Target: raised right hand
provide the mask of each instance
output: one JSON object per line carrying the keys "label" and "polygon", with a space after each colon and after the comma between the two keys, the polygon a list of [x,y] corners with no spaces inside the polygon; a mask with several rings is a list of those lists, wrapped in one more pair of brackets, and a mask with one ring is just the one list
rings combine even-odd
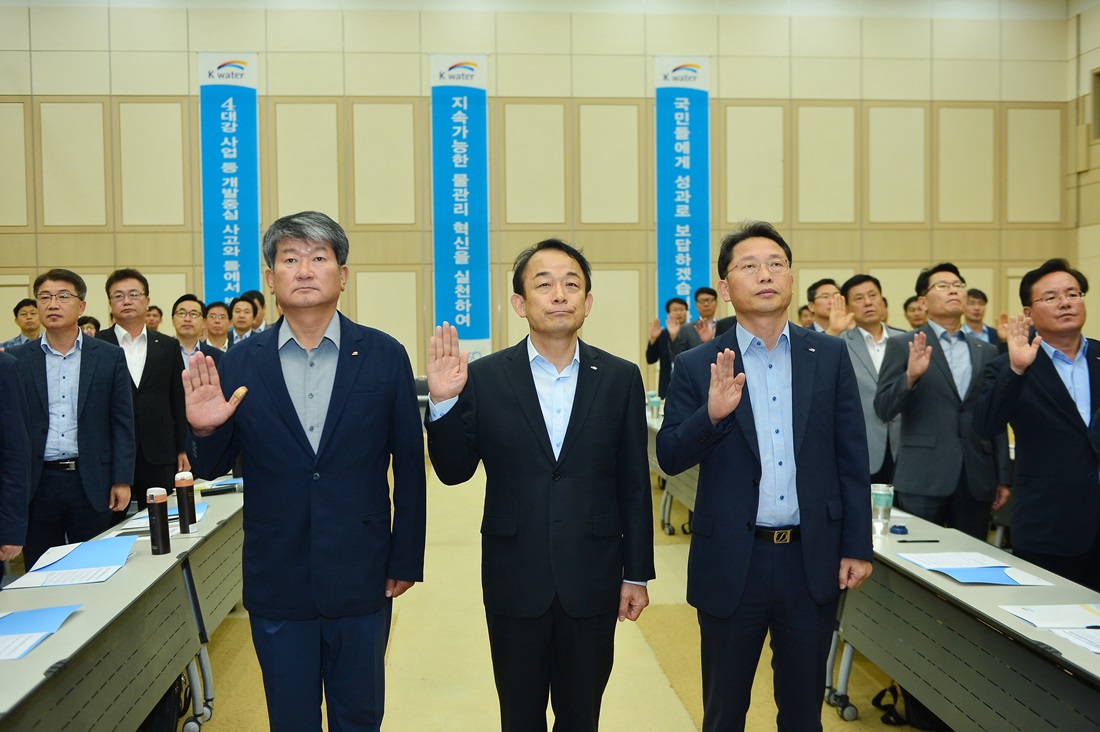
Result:
{"label": "raised right hand", "polygon": [[654,344],[661,334],[662,328],[659,319],[653,319],[650,324],[649,333],[649,343]]}
{"label": "raised right hand", "polygon": [[1006,341],[1008,348],[1010,366],[1015,373],[1022,375],[1033,364],[1043,338],[1037,334],[1029,344],[1028,338],[1032,320],[1022,314],[1008,318],[1006,329]]}
{"label": "raised right hand", "polygon": [[932,349],[927,343],[926,333],[917,332],[909,345],[909,355],[906,373],[908,387],[912,388],[915,383],[927,370],[930,364]]}
{"label": "raised right hand", "polygon": [[234,393],[228,401],[224,398],[217,370],[211,357],[200,352],[191,356],[189,360],[190,370],[182,372],[186,407],[186,416],[193,433],[200,437],[207,436],[226,423],[236,410],[244,395]]}
{"label": "raised right hand", "polygon": [[711,365],[711,377],[708,395],[708,414],[712,423],[716,425],[724,419],[736,409],[740,401],[746,378],[745,372],[734,375],[735,352],[728,348],[718,354],[716,362]]}
{"label": "raised right hand", "polygon": [[437,404],[459,395],[467,382],[469,354],[461,352],[456,328],[445,321],[442,326],[437,326],[430,340],[427,376],[430,400]]}

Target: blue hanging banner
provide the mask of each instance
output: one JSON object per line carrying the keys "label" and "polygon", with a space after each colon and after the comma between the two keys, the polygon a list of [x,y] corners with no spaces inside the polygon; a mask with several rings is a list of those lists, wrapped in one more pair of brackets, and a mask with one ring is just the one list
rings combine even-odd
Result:
{"label": "blue hanging banner", "polygon": [[206,303],[221,299],[227,303],[245,291],[260,289],[260,204],[258,154],[257,59],[256,53],[233,54],[199,53],[201,182],[202,186],[203,296]]}
{"label": "blue hanging banner", "polygon": [[446,321],[456,326],[463,348],[476,358],[491,351],[491,295],[489,249],[488,147],[487,102],[487,57],[483,55],[432,55],[431,60],[431,126],[434,298],[436,325]]}
{"label": "blue hanging banner", "polygon": [[692,294],[697,288],[711,285],[714,264],[710,254],[710,153],[709,62],[707,58],[657,57],[655,61],[656,78],[655,93],[655,203],[656,225],[657,316],[664,323],[666,316],[664,302],[673,297],[683,297],[689,304],[689,318],[696,319]]}

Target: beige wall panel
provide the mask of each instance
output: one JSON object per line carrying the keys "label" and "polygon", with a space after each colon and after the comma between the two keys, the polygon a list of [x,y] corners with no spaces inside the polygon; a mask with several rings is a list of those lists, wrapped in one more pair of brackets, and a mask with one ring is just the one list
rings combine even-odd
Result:
{"label": "beige wall panel", "polygon": [[[0,301],[11,307],[16,303],[30,295],[30,288],[29,284],[12,285],[0,284]],[[0,332],[4,334],[2,337],[6,340],[19,332],[17,328],[9,321],[5,318],[2,330]],[[5,308],[10,314],[10,309]]]}
{"label": "beige wall panel", "polygon": [[1006,113],[1006,220],[1011,223],[1032,222],[1060,222],[1062,218],[1062,194],[1061,139],[1062,113],[1056,109],[1009,109]]}
{"label": "beige wall panel", "polygon": [[266,13],[267,51],[272,52],[326,52],[341,51],[343,47],[343,19],[341,10],[310,9],[306,10],[286,10],[270,8]]}
{"label": "beige wall panel", "polygon": [[[1046,230],[1024,229],[1008,229],[1001,232],[1000,259],[1029,262],[1028,270],[1051,258],[1062,257],[1074,262],[1078,253],[1075,245],[1075,229],[1054,229]],[[1018,300],[1014,294],[1013,299],[1018,304]]]}
{"label": "beige wall panel", "polygon": [[2,7],[0,11],[0,49],[15,50],[30,50],[29,14],[29,7]]}
{"label": "beige wall panel", "polygon": [[[6,234],[0,235],[0,266],[7,267],[35,267],[33,259],[28,257],[28,252],[34,252],[37,244],[34,232],[26,234]],[[29,279],[33,282],[33,275]]]}
{"label": "beige wall panel", "polygon": [[[949,261],[997,260],[1000,255],[1001,232],[989,229],[953,230],[947,229],[932,229],[932,249],[929,263]],[[965,268],[961,263],[960,267],[966,276]]]}
{"label": "beige wall panel", "polygon": [[805,222],[849,223],[855,221],[855,110],[850,107],[807,107],[798,108],[797,159],[798,169],[798,221]]}
{"label": "beige wall panel", "polygon": [[733,56],[789,57],[790,53],[791,18],[784,16],[723,14],[719,18],[719,54]]}
{"label": "beige wall panel", "polygon": [[421,231],[395,231],[359,232],[351,231],[349,235],[350,246],[348,264],[369,266],[388,265],[413,265],[418,266],[431,260],[430,243]]}
{"label": "beige wall panel", "polygon": [[1036,20],[1001,20],[1001,58],[1015,60],[1064,61],[1073,55],[1067,45],[1066,21]]}
{"label": "beige wall panel", "polygon": [[507,104],[504,109],[505,221],[510,224],[547,223],[564,223],[566,206],[565,172],[566,166],[565,143],[565,108],[559,104]]}
{"label": "beige wall panel", "polygon": [[[112,232],[104,233],[85,233],[75,237],[69,233],[39,233],[37,239],[39,256],[38,265],[41,272],[56,267],[75,269],[87,282],[90,294],[94,290],[103,294],[103,281],[94,286],[84,268],[91,270],[101,269],[108,273],[115,268],[115,237]],[[27,259],[24,253],[24,264]]]}
{"label": "beige wall panel", "polygon": [[[195,265],[201,266],[201,255],[197,260],[193,245],[196,239],[201,240],[201,232],[147,232],[137,233],[119,232],[116,237],[115,248],[115,260],[122,266],[137,265],[144,273],[147,266],[189,268]],[[164,291],[152,285],[155,304],[159,304],[167,315],[172,303],[182,292],[178,292],[169,299]]]}
{"label": "beige wall panel", "polygon": [[30,7],[30,24],[31,46],[34,50],[47,51],[51,50],[86,51],[105,51],[109,49],[108,9],[104,7]]}
{"label": "beige wall panel", "polygon": [[103,225],[107,223],[106,210],[104,130],[103,107],[102,103],[43,103],[40,107],[43,218],[46,226]]}
{"label": "beige wall panel", "polygon": [[[1100,282],[1100,226],[1087,226],[1076,229],[1078,256],[1073,260],[1075,265],[1091,282]],[[1100,318],[1093,318],[1091,322],[1087,320],[1083,331],[1086,336],[1094,338],[1100,338]]]}
{"label": "beige wall panel", "polygon": [[704,15],[680,15],[650,14],[645,25],[646,55],[677,55],[712,56],[718,54],[718,39],[715,27],[716,16],[708,14]]}
{"label": "beige wall panel", "polygon": [[337,106],[333,104],[277,104],[276,109],[276,172],[278,195],[276,215],[281,216],[305,210],[316,210],[326,213],[336,220],[340,220],[339,182],[342,168],[338,153],[338,131]]}
{"label": "beige wall panel", "polygon": [[932,18],[932,51],[934,59],[998,59],[1000,55],[999,23],[986,20],[943,18]]}
{"label": "beige wall panel", "polygon": [[104,52],[31,51],[31,64],[33,93],[37,95],[105,95],[110,94],[110,72],[109,54]]}
{"label": "beige wall panel", "polygon": [[791,96],[800,99],[859,99],[861,92],[861,62],[857,59],[805,58],[792,58],[791,63]]}
{"label": "beige wall panel", "polygon": [[926,213],[926,113],[925,108],[883,107],[869,109],[867,142],[868,194],[868,220],[875,223],[924,222]]}
{"label": "beige wall panel", "polygon": [[790,58],[742,58],[720,57],[718,61],[718,93],[720,98],[733,99],[786,99],[790,97]]}
{"label": "beige wall panel", "polygon": [[28,226],[28,204],[25,108],[23,103],[2,103],[0,107],[0,191],[4,192],[0,197],[0,226]]}
{"label": "beige wall panel", "polygon": [[897,59],[927,59],[931,57],[931,21],[927,18],[904,18],[862,17],[862,58]]}
{"label": "beige wall panel", "polygon": [[889,301],[889,325],[908,331],[910,327],[905,317],[904,303],[907,299],[915,294],[914,285],[921,268],[917,267],[885,267],[876,266],[868,268],[868,273],[880,280],[884,297]]}
{"label": "beige wall panel", "polygon": [[377,10],[349,10],[343,12],[344,40],[344,48],[346,52],[380,52],[405,53],[418,51],[420,47],[420,14],[415,11]]}
{"label": "beige wall panel", "polygon": [[994,101],[1000,99],[1000,84],[999,63],[995,61],[945,60],[932,60],[932,97],[937,100]]}
{"label": "beige wall panel", "polygon": [[355,189],[355,223],[360,224],[416,224],[415,142],[414,137],[414,110],[412,104],[358,104],[353,106],[354,163]]}
{"label": "beige wall panel", "polygon": [[463,53],[496,53],[495,13],[470,11],[464,12],[438,11],[424,11],[420,13],[421,25],[421,52],[430,54]]}
{"label": "beige wall panel", "polygon": [[829,268],[835,267],[834,262],[858,262],[861,257],[861,235],[858,230],[848,229],[813,230],[801,229],[794,233],[787,232],[784,237],[795,242],[792,246],[797,271],[806,263],[826,263]]}
{"label": "beige wall panel", "polygon": [[1079,51],[1086,51],[1100,48],[1100,7],[1093,7],[1077,15],[1078,25]]}
{"label": "beige wall panel", "polygon": [[863,261],[897,262],[902,261],[929,261],[931,257],[931,238],[929,229],[897,230],[869,229],[862,232],[862,241]]}
{"label": "beige wall panel", "polygon": [[1066,72],[1067,66],[1066,62],[1022,61],[1004,61],[1002,65],[1002,84],[1001,99],[1005,101],[1062,102],[1072,97],[1072,78]]}
{"label": "beige wall panel", "polygon": [[496,52],[500,54],[562,54],[570,49],[571,17],[569,13],[527,12],[500,12],[496,14],[497,32],[497,41]]}
{"label": "beige wall panel", "polygon": [[184,202],[184,143],[181,104],[132,104],[124,103],[119,105],[120,170],[123,225],[185,225]]}
{"label": "beige wall panel", "polygon": [[796,16],[791,18],[791,55],[795,57],[828,58],[858,58],[861,54],[861,19],[857,17],[826,17]]}
{"label": "beige wall panel", "polygon": [[163,95],[186,96],[189,91],[189,68],[190,56],[185,52],[166,52],[162,53],[142,52],[113,52],[111,56],[111,93],[115,95]]}
{"label": "beige wall panel", "polygon": [[581,54],[636,55],[645,53],[645,16],[641,14],[625,13],[582,13],[578,12],[571,15],[572,39],[572,54]]}
{"label": "beige wall panel", "polygon": [[775,223],[785,221],[784,199],[786,164],[784,144],[785,140],[785,109],[781,107],[727,107],[725,120],[726,160],[725,170],[727,223],[734,223],[746,219],[758,219]]}
{"label": "beige wall panel", "polygon": [[[1079,96],[1091,95],[1092,87],[1093,70],[1100,69],[1100,49],[1095,49],[1081,54],[1076,65],[1079,70],[1076,76],[1078,85],[1077,92]],[[1091,106],[1086,108],[1086,115],[1090,121],[1095,122],[1092,118]]]}
{"label": "beige wall panel", "polygon": [[423,372],[419,364],[420,338],[417,325],[423,310],[417,290],[417,271],[389,271],[367,272],[355,272],[356,319],[358,323],[380,329],[397,339],[407,350],[415,374]]}
{"label": "beige wall panel", "polygon": [[641,308],[641,273],[637,270],[614,270],[601,268],[593,275],[598,287],[593,289],[593,307],[583,326],[582,337],[585,342],[632,362],[638,363],[642,339],[642,320],[639,316]]}
{"label": "beige wall panel", "polygon": [[572,89],[574,97],[627,98],[638,98],[645,96],[646,82],[646,60],[644,56],[584,56],[575,54],[572,58]]}
{"label": "beige wall panel", "polygon": [[344,66],[343,53],[270,53],[266,55],[267,66],[268,94],[272,95],[301,96],[342,96],[344,92]]}
{"label": "beige wall panel", "polygon": [[497,95],[507,97],[570,97],[572,88],[571,59],[568,55],[518,55],[499,55],[494,57],[497,80]]}
{"label": "beige wall panel", "polygon": [[995,207],[994,114],[993,109],[941,108],[938,114],[938,222],[966,222],[985,223],[994,221]]}
{"label": "beige wall panel", "polygon": [[260,9],[222,8],[190,8],[187,13],[188,23],[188,49],[193,52],[223,52],[238,51],[261,52],[266,50],[266,12]]}
{"label": "beige wall panel", "polygon": [[1081,226],[1095,225],[1100,224],[1100,183],[1080,187],[1077,191],[1079,214],[1077,224]]}
{"label": "beige wall panel", "polygon": [[370,54],[358,53],[348,53],[343,55],[347,75],[345,83],[347,96],[420,96],[422,77],[419,54],[375,53]]}
{"label": "beige wall panel", "polygon": [[32,92],[30,55],[30,51],[0,51],[0,95],[28,95]]}
{"label": "beige wall panel", "polygon": [[105,293],[105,284],[109,269],[101,272],[80,272],[88,287],[87,307],[84,314],[98,319],[105,328],[109,323],[109,305]]}
{"label": "beige wall panel", "polygon": [[931,63],[926,60],[878,59],[864,59],[862,63],[862,100],[927,100],[931,98]]}
{"label": "beige wall panel", "polygon": [[632,105],[581,105],[579,111],[579,177],[580,221],[587,224],[600,223],[635,223],[639,221],[639,119],[637,106]]}
{"label": "beige wall panel", "polygon": [[112,51],[188,51],[188,32],[187,11],[184,7],[174,8],[130,8],[117,6],[110,9],[110,46]]}

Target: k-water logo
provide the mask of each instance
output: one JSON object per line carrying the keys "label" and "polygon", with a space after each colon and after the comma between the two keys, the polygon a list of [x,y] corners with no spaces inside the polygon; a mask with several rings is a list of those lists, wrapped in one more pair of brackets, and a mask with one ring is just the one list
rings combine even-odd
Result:
{"label": "k-water logo", "polygon": [[688,83],[690,84],[695,83],[699,80],[700,65],[692,63],[679,64],[668,73],[663,74],[663,81],[670,82]]}
{"label": "k-water logo", "polygon": [[243,79],[248,65],[246,61],[240,60],[230,60],[219,64],[215,69],[207,71],[209,80],[230,79]]}
{"label": "k-water logo", "polygon": [[477,71],[478,63],[471,61],[462,61],[451,65],[444,71],[438,72],[438,81],[469,81],[474,79]]}

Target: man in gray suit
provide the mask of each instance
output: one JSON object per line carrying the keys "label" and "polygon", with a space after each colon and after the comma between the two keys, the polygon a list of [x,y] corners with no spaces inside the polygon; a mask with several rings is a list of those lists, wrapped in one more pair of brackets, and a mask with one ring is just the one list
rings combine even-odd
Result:
{"label": "man in gray suit", "polygon": [[867,274],[856,274],[839,288],[849,312],[853,316],[856,327],[839,335],[846,343],[854,367],[865,419],[872,483],[891,483],[900,443],[900,415],[887,422],[879,419],[874,410],[874,399],[888,339],[904,335],[904,331],[888,326],[882,321],[883,301],[879,279]]}
{"label": "man in gray suit", "polygon": [[900,445],[894,479],[896,506],[931,522],[952,527],[984,540],[988,537],[990,514],[1007,500],[1011,480],[1006,435],[1002,430],[992,442],[979,438],[973,427],[973,413],[982,389],[982,369],[998,355],[995,347],[962,333],[961,322],[967,286],[955,264],[942,263],[920,272],[915,289],[928,314],[929,323],[900,337],[888,339],[874,402],[876,416],[887,422],[901,415]]}

